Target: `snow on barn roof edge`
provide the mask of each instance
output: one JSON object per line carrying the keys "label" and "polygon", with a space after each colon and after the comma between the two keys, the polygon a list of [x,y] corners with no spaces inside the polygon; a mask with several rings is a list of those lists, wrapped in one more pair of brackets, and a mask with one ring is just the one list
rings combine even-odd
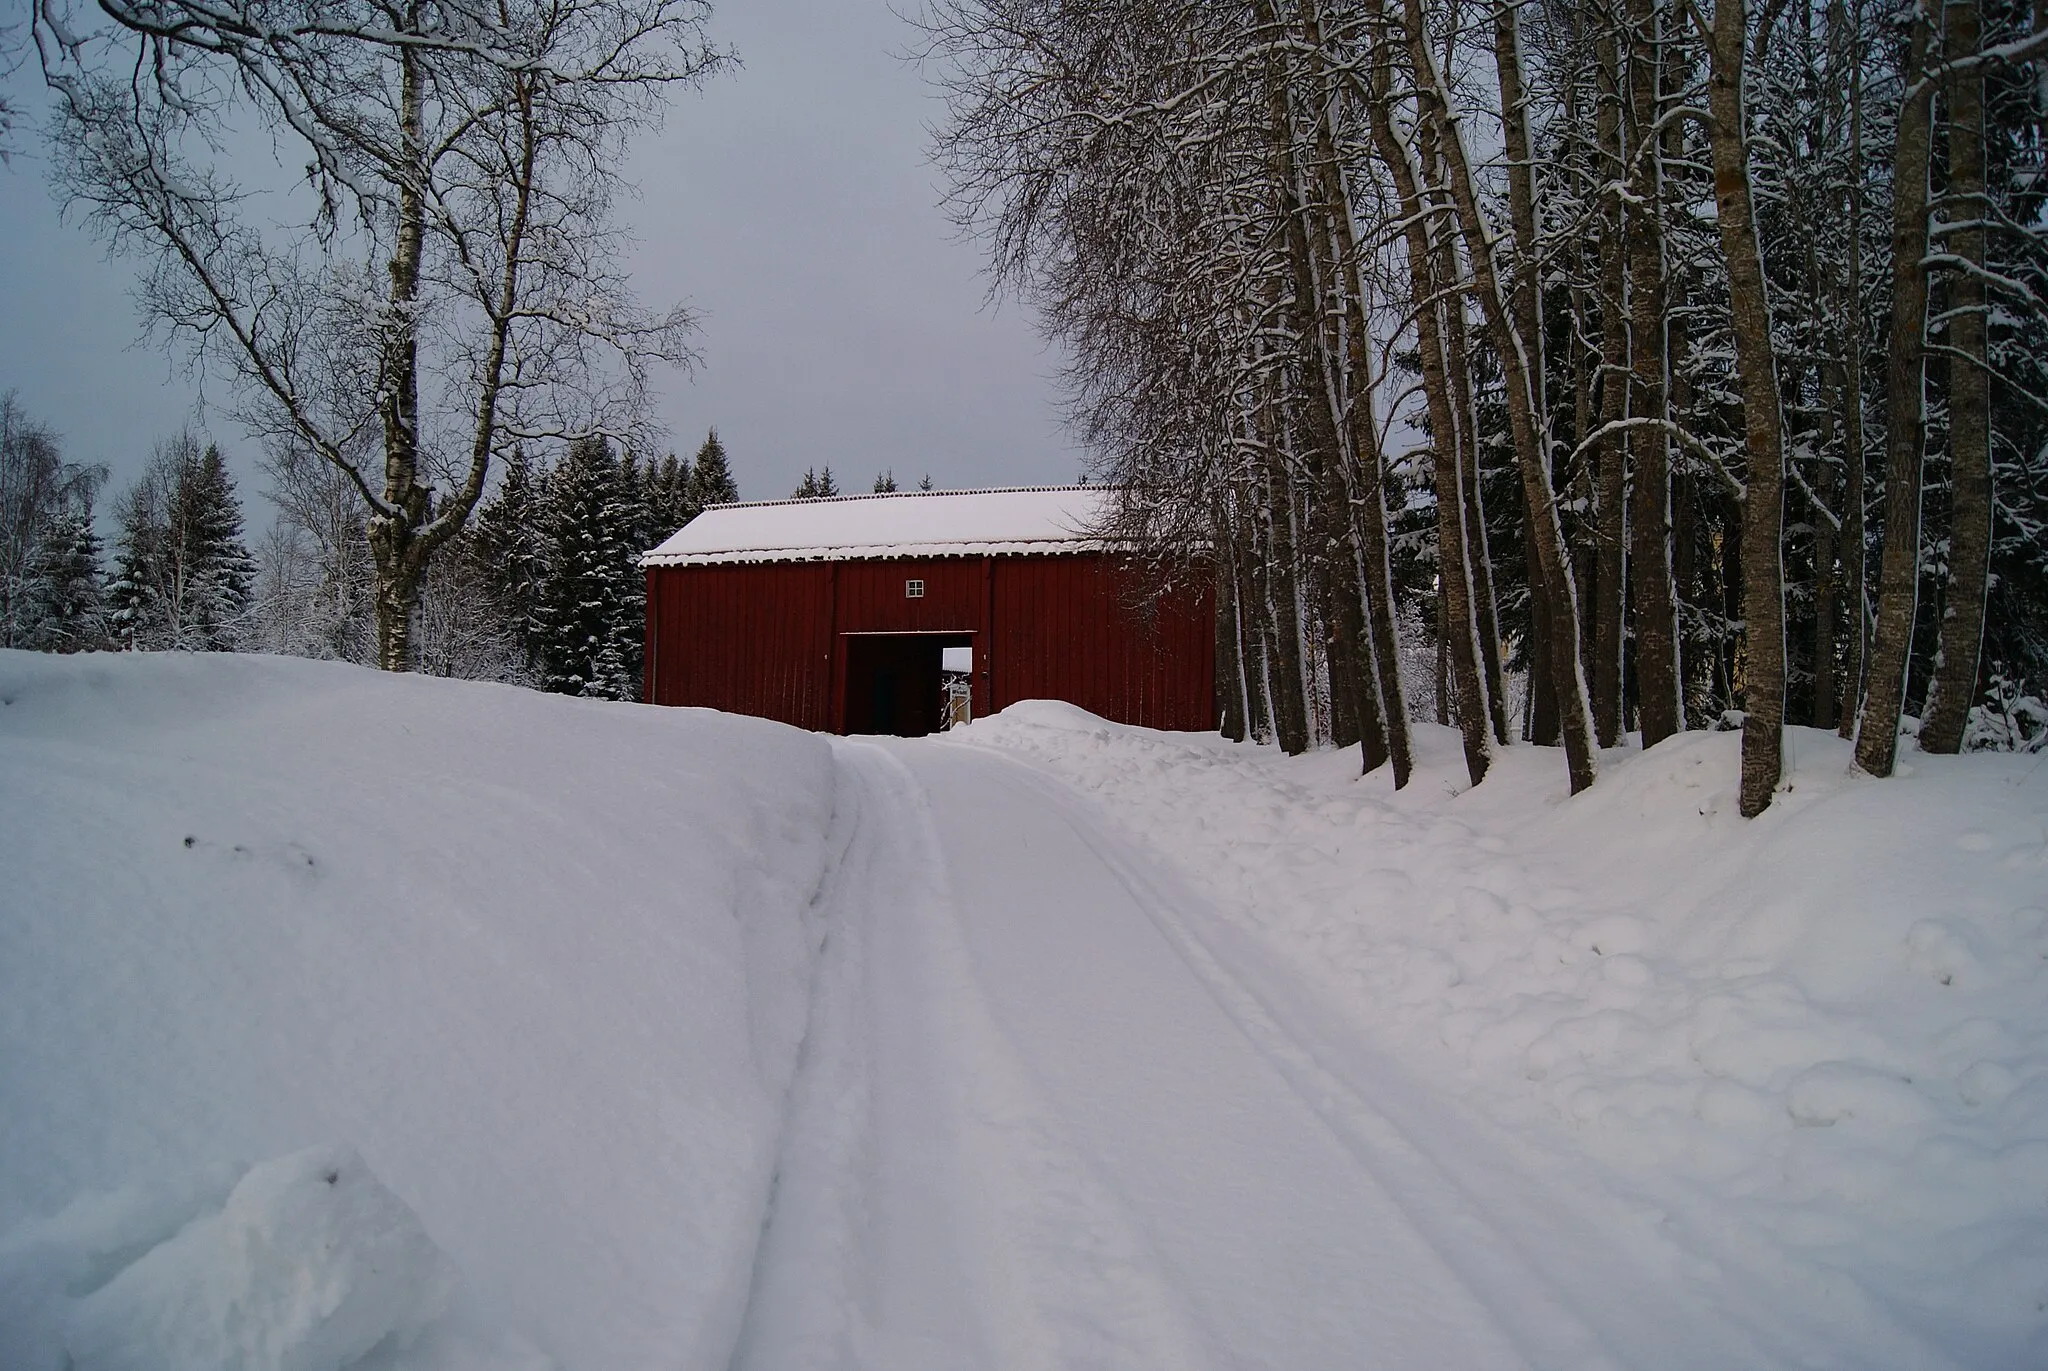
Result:
{"label": "snow on barn roof edge", "polygon": [[1090,531],[1105,521],[1110,487],[1082,485],[947,491],[913,491],[713,505],[639,560],[643,567],[782,561],[878,560],[1006,555],[1039,555],[1136,550],[1134,546],[1102,539]]}

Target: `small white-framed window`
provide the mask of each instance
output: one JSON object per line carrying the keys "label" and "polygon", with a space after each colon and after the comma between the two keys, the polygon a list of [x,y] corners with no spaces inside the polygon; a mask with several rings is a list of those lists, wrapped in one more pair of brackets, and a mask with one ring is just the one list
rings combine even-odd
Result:
{"label": "small white-framed window", "polygon": [[905,596],[912,599],[925,597],[925,582],[921,579],[907,579],[905,583]]}

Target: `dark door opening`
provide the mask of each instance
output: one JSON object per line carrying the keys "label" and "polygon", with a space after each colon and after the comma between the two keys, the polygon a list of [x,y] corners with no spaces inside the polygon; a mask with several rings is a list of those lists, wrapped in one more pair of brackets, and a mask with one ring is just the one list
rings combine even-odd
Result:
{"label": "dark door opening", "polygon": [[840,639],[845,656],[846,706],[844,716],[846,733],[922,737],[941,728],[944,706],[943,649],[971,645],[971,633],[939,634],[847,634]]}

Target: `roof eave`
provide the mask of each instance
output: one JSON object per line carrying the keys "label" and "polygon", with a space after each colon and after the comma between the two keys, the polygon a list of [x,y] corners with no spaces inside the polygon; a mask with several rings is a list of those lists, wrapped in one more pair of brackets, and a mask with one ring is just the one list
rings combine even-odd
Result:
{"label": "roof eave", "polygon": [[642,556],[639,563],[643,567],[737,564],[942,560],[984,557],[1063,556],[1111,553],[1130,553],[1142,550],[1137,544],[1094,540],[1053,542],[1048,540],[976,544],[922,544],[885,547],[823,547],[739,550],[661,555],[651,552]]}

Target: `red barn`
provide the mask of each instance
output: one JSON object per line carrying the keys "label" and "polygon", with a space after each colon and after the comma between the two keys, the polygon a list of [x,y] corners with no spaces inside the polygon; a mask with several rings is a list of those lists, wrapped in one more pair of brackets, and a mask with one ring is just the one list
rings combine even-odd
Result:
{"label": "red barn", "polygon": [[1026,698],[1061,698],[1114,721],[1168,729],[1215,728],[1213,604],[1206,588],[1148,599],[1142,571],[1126,549],[1109,546],[1085,531],[1100,522],[1102,490],[1079,487],[959,492],[922,492],[714,506],[642,559],[648,583],[644,698],[658,704],[701,706],[770,718],[808,729],[920,736],[939,727],[945,649],[969,648],[973,713],[979,717]]}

